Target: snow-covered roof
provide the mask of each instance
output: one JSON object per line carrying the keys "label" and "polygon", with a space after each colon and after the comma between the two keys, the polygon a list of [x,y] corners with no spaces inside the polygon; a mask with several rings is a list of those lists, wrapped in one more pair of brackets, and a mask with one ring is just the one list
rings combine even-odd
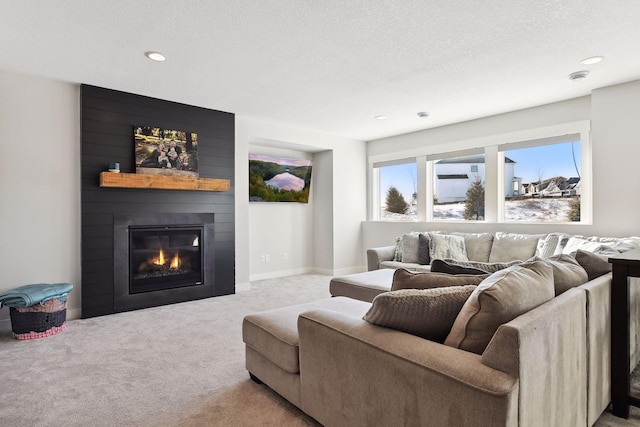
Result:
{"label": "snow-covered roof", "polygon": [[[440,160],[435,163],[437,164],[471,164],[475,163],[480,164],[485,164],[485,159],[484,154],[480,154],[476,155],[473,155],[453,158]],[[505,156],[505,163],[517,163],[512,160]]]}

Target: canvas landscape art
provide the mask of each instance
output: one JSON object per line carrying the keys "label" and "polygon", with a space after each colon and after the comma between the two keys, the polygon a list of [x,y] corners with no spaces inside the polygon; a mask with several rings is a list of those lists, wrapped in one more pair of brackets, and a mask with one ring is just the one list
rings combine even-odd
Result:
{"label": "canvas landscape art", "polygon": [[312,164],[310,160],[279,157],[253,154],[249,154],[249,194],[251,202],[291,202],[308,203],[311,179]]}
{"label": "canvas landscape art", "polygon": [[166,176],[175,176],[198,177],[197,134],[178,130],[172,130],[146,126],[134,126],[136,173],[161,175]]}

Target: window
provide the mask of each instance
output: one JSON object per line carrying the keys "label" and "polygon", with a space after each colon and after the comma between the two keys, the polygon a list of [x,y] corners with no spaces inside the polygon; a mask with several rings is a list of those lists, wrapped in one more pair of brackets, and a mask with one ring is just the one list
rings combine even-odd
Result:
{"label": "window", "polygon": [[470,155],[446,158],[434,161],[433,169],[434,173],[433,179],[434,183],[433,216],[433,220],[484,220],[485,200],[484,192],[485,180],[485,155],[480,153]]}
{"label": "window", "polygon": [[395,162],[386,162],[374,165],[374,170],[376,171],[379,202],[379,219],[385,221],[415,221],[417,218],[417,167],[415,159],[406,159]]}
{"label": "window", "polygon": [[506,144],[499,147],[504,156],[505,168],[503,179],[504,187],[504,220],[517,222],[524,221],[531,221],[552,223],[580,221],[581,189],[581,146],[579,133],[560,137]]}
{"label": "window", "polygon": [[412,158],[389,160],[390,154],[378,154],[370,159],[372,166],[370,218],[375,220],[396,221],[481,221],[493,223],[573,223],[590,224],[592,218],[590,122],[581,121],[463,141],[446,144],[447,151],[428,151],[445,145],[415,146],[411,151]]}

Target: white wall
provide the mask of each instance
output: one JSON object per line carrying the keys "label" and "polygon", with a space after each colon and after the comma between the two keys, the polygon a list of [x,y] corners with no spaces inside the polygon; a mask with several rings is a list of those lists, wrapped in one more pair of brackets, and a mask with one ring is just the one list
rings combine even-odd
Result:
{"label": "white wall", "polygon": [[[309,203],[267,203],[261,202],[249,203],[249,236],[260,236],[260,239],[250,239],[249,254],[249,264],[251,280],[289,275],[308,273],[313,265],[313,246],[308,244],[312,236],[314,217],[314,197],[318,172],[313,164]],[[253,154],[273,155],[292,158],[313,160],[313,154],[299,151],[280,149],[266,146],[250,145],[248,150]],[[267,261],[263,262],[266,255]]]}
{"label": "white wall", "polygon": [[594,231],[601,234],[622,235],[640,235],[640,198],[635,190],[640,187],[640,133],[639,129],[640,109],[640,80],[629,83],[596,90],[592,94],[592,124],[594,187],[594,205],[593,209]]}
{"label": "white wall", "polygon": [[[350,140],[316,132],[288,127],[236,115],[236,283],[246,289],[250,280],[277,277],[304,272],[316,272],[328,274],[343,274],[365,270],[365,255],[361,243],[361,221],[366,218],[366,145],[363,141]],[[290,204],[268,204],[260,205],[248,202],[248,161],[249,147],[276,148],[302,153],[313,153],[313,167],[311,189],[312,202],[308,205]],[[258,257],[265,254],[270,254],[270,263],[260,263]],[[285,251],[288,255],[288,260],[282,259]]]}
{"label": "white wall", "polygon": [[465,141],[490,139],[492,135],[506,134],[591,119],[591,133],[593,176],[593,220],[591,225],[580,224],[504,224],[426,222],[416,223],[363,222],[364,248],[393,244],[395,237],[409,231],[436,229],[468,231],[494,231],[501,230],[528,233],[538,233],[556,231],[579,234],[610,236],[640,235],[640,223],[637,219],[640,200],[633,192],[640,180],[636,159],[640,158],[640,144],[638,140],[637,122],[640,111],[640,81],[596,90],[589,96],[458,124],[370,142],[367,153],[376,159],[391,158],[399,152],[401,156],[414,153],[426,145],[431,145],[444,148]]}
{"label": "white wall", "polygon": [[[26,284],[68,282],[75,285],[68,301],[68,318],[77,318],[80,314],[81,289],[80,282],[80,93],[78,85],[43,79],[0,71],[0,130],[3,159],[0,173],[0,292]],[[8,308],[0,311],[3,328],[8,326]]]}

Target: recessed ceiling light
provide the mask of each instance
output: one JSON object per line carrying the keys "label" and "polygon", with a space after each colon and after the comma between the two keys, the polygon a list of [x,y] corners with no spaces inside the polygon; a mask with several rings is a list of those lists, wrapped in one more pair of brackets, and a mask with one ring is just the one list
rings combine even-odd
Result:
{"label": "recessed ceiling light", "polygon": [[582,71],[577,71],[570,74],[569,77],[570,80],[575,82],[584,80],[590,72],[586,70],[580,70]]}
{"label": "recessed ceiling light", "polygon": [[587,65],[591,65],[596,64],[602,61],[605,58],[602,56],[595,56],[587,58],[586,58],[579,62],[582,64]]}
{"label": "recessed ceiling light", "polygon": [[153,51],[144,52],[146,53],[144,54],[150,59],[155,61],[162,62],[166,60],[166,58],[162,53]]}
{"label": "recessed ceiling light", "polygon": [[426,118],[430,115],[426,112],[418,112],[417,115],[418,117],[422,118]]}
{"label": "recessed ceiling light", "polygon": [[384,120],[388,118],[387,116],[383,115],[380,115],[373,117],[377,120]]}

